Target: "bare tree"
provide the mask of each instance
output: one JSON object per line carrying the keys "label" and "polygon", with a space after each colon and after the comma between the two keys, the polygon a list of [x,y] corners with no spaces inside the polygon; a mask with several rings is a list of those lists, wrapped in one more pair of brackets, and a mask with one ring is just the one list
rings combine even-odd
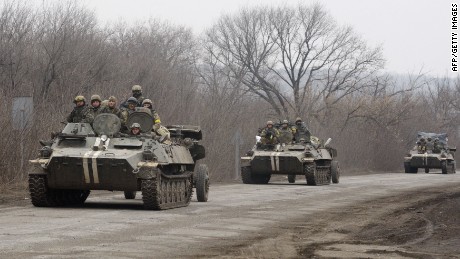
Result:
{"label": "bare tree", "polygon": [[308,113],[312,114],[328,108],[324,103],[331,105],[337,103],[346,96],[360,90],[368,85],[368,81],[383,64],[380,48],[370,49],[353,31],[350,27],[339,27],[321,6],[317,5],[308,6],[300,5],[296,8],[282,7],[272,8],[243,9],[236,16],[225,15],[211,28],[206,33],[208,52],[212,55],[224,66],[229,68],[229,72],[232,77],[239,78],[249,91],[269,103],[279,117],[287,117],[292,114],[297,115]]}

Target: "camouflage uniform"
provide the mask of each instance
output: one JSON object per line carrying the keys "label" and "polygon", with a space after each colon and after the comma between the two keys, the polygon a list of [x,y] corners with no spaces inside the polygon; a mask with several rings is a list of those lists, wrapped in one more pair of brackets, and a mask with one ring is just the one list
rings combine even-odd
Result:
{"label": "camouflage uniform", "polygon": [[103,110],[99,113],[111,113],[115,115],[121,119],[123,118],[122,115],[122,111],[118,108],[116,106],[112,107],[111,108],[108,104],[110,101],[115,102],[115,106],[117,101],[117,100],[114,96],[110,96],[108,100],[104,100],[108,102],[107,103],[105,106],[104,104]]}
{"label": "camouflage uniform", "polygon": [[[279,142],[282,143],[291,143],[293,139],[293,134],[292,130],[288,127],[288,122],[286,119],[283,123],[281,128],[279,128]],[[285,125],[287,126],[284,126]]]}
{"label": "camouflage uniform", "polygon": [[[260,135],[262,144],[272,144],[270,145],[276,144],[279,142],[279,138],[280,134],[278,130],[277,129],[273,127],[273,123],[272,121],[268,121],[267,123],[267,127],[263,129]],[[272,127],[268,127],[271,123]]]}
{"label": "camouflage uniform", "polygon": [[84,106],[80,106],[74,107],[74,108],[67,118],[67,122],[72,123],[92,123],[94,119],[94,117],[90,109],[87,105],[82,105]]}
{"label": "camouflage uniform", "polygon": [[295,142],[300,142],[302,138],[305,142],[310,142],[311,133],[310,132],[306,124],[302,121],[300,117],[299,116],[296,120],[296,125],[293,129]]}
{"label": "camouflage uniform", "polygon": [[[132,109],[126,108],[122,109],[121,114],[121,121],[122,129],[126,131],[128,129],[127,122],[128,118],[131,113],[135,112],[135,106],[134,109]],[[134,97],[130,97],[127,101],[128,104],[131,103],[137,106],[137,101]],[[129,108],[129,105],[128,106]]]}

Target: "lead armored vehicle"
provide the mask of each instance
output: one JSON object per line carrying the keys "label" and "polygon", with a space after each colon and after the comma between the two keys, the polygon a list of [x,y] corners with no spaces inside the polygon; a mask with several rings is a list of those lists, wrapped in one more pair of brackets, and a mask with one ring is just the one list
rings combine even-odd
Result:
{"label": "lead armored vehicle", "polygon": [[441,169],[442,174],[452,174],[456,172],[456,164],[454,156],[457,148],[449,147],[447,143],[447,134],[443,133],[439,134],[435,133],[418,132],[416,146],[408,152],[404,158],[404,165],[405,173],[417,173],[419,168],[424,168],[425,173],[429,173],[431,169]]}
{"label": "lead armored vehicle", "polygon": [[198,201],[207,201],[209,186],[209,176],[207,167],[203,164],[197,165],[197,161],[205,157],[205,148],[197,143],[202,137],[202,133],[199,127],[179,125],[170,127],[171,138],[168,145],[162,142],[151,134],[153,119],[150,113],[140,111],[136,111],[129,116],[127,124],[140,123],[142,135],[135,136],[119,133],[121,125],[119,118],[112,114],[101,114],[96,117],[92,125],[85,123],[68,123],[63,130],[47,145],[40,150],[40,158],[30,161],[34,168],[29,174],[29,186],[32,204],[39,207],[59,206],[83,204],[92,190],[123,191],[126,199],[134,199],[137,192],[141,192],[144,208],[159,210],[187,206],[190,202],[194,185],[196,189]]}
{"label": "lead armored vehicle", "polygon": [[[267,184],[273,174],[287,175],[289,183],[294,183],[297,175],[304,176],[308,185],[327,185],[331,183],[339,183],[340,172],[339,163],[334,159],[337,155],[337,151],[330,146],[331,139],[329,139],[323,144],[317,138],[309,136],[309,142],[303,139],[294,143],[278,144],[274,145],[258,143],[241,158],[241,175],[243,183],[248,184]],[[274,126],[279,128],[279,125]]]}

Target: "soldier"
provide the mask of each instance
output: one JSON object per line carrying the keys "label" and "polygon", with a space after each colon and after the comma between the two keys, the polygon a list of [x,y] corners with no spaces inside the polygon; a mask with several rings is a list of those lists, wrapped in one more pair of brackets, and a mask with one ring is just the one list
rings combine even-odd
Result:
{"label": "soldier", "polygon": [[155,109],[154,109],[152,105],[153,105],[152,101],[149,99],[144,99],[142,102],[142,106],[145,108],[151,109],[150,110],[154,119],[154,124],[160,124],[161,122],[160,118],[158,114]]}
{"label": "soldier", "polygon": [[293,134],[291,129],[288,126],[288,120],[283,120],[281,127],[279,130],[280,137],[279,138],[280,143],[288,143],[292,142],[293,138]]}
{"label": "soldier", "polygon": [[298,142],[304,141],[306,142],[310,142],[311,133],[310,132],[307,126],[302,120],[300,117],[297,117],[295,123],[296,124],[293,128],[294,136],[295,141]]}
{"label": "soldier", "polygon": [[274,145],[272,144],[277,144],[279,140],[278,141],[279,135],[279,131],[275,128],[273,126],[273,122],[271,121],[267,121],[267,125],[265,129],[263,129],[260,135],[261,137],[262,144],[269,144]]}
{"label": "soldier", "polygon": [[84,96],[79,95],[74,98],[75,107],[74,108],[67,118],[67,122],[72,123],[92,123],[94,119],[94,117],[90,109],[86,104],[86,100]]}
{"label": "soldier", "polygon": [[441,149],[443,148],[442,144],[439,142],[439,138],[435,138],[433,146],[433,153],[441,153]]}
{"label": "soldier", "polygon": [[99,95],[92,95],[90,100],[91,104],[90,111],[92,112],[94,119],[98,114],[102,113],[105,107],[102,107],[101,105],[102,101]]}
{"label": "soldier", "polygon": [[121,119],[122,119],[122,114],[121,110],[116,107],[117,99],[116,97],[112,96],[110,96],[108,100],[107,105],[103,111],[100,113],[111,113],[115,115]]}
{"label": "soldier", "polygon": [[426,151],[429,153],[433,152],[434,144],[431,137],[429,137],[427,138],[426,147]]}
{"label": "soldier", "polygon": [[131,129],[130,131],[130,135],[134,135],[134,136],[142,134],[141,133],[140,124],[138,123],[133,123],[130,128]]}
{"label": "soldier", "polygon": [[419,154],[423,154],[425,153],[427,149],[426,148],[426,140],[423,138],[421,138],[417,143],[417,149]]}
{"label": "soldier", "polygon": [[138,105],[137,99],[133,97],[131,97],[126,101],[127,105],[127,108],[124,108],[121,112],[122,116],[121,118],[122,122],[121,122],[123,130],[127,130],[127,125],[126,125],[129,115],[134,112],[136,108]]}
{"label": "soldier", "polygon": [[[145,98],[142,95],[142,87],[139,85],[134,85],[132,88],[132,97],[134,97],[137,101],[137,105],[138,107],[142,107],[142,103]],[[120,108],[128,108],[128,101],[126,101],[120,104]]]}
{"label": "soldier", "polygon": [[152,105],[153,105],[152,101],[149,99],[144,99],[143,103],[142,101],[142,107],[147,108],[151,111],[154,121],[153,131],[158,135],[161,136],[160,141],[161,142],[168,143],[170,139],[170,134],[169,130],[165,127],[161,125],[161,121],[159,116],[155,109],[154,109]]}

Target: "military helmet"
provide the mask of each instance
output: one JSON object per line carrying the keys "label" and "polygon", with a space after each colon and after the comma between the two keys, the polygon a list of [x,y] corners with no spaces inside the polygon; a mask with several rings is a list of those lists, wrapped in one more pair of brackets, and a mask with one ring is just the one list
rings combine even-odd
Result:
{"label": "military helmet", "polygon": [[96,95],[92,95],[91,98],[91,102],[96,101],[102,102],[101,97],[99,95],[95,94]]}
{"label": "military helmet", "polygon": [[295,122],[301,121],[303,120],[299,117],[297,117]]}
{"label": "military helmet", "polygon": [[108,101],[110,101],[117,102],[117,98],[114,96],[110,96],[108,99]]}
{"label": "military helmet", "polygon": [[153,105],[152,101],[149,99],[145,99],[142,101],[142,105],[147,104],[145,103]]}
{"label": "military helmet", "polygon": [[133,123],[130,128],[132,129],[135,128],[139,128],[140,130],[140,126],[141,127],[139,123]]}
{"label": "military helmet", "polygon": [[282,124],[288,124],[289,123],[288,120],[284,120],[283,119]]}
{"label": "military helmet", "polygon": [[132,103],[136,105],[138,104],[138,102],[136,98],[134,97],[129,97],[127,101],[128,105],[130,103]]}
{"label": "military helmet", "polygon": [[267,120],[267,125],[273,125],[273,121],[269,120],[268,122]]}
{"label": "military helmet", "polygon": [[74,103],[80,102],[81,101],[86,102],[86,100],[84,96],[80,95],[76,96],[74,99]]}
{"label": "military helmet", "polygon": [[142,91],[142,89],[140,85],[133,85],[132,89],[133,93],[135,91]]}

